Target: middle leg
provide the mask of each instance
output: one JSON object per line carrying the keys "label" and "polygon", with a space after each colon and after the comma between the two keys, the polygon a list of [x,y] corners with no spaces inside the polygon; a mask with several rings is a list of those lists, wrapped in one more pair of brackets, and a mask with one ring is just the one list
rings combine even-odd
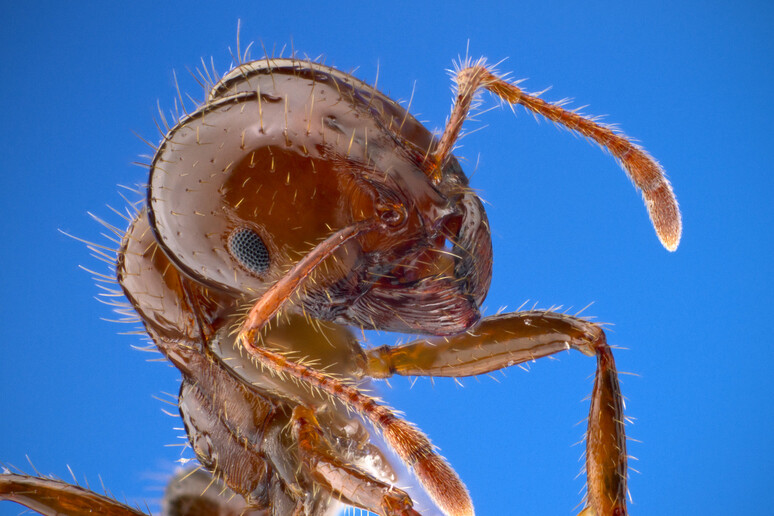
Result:
{"label": "middle leg", "polygon": [[623,516],[626,512],[627,457],[624,424],[623,403],[613,356],[600,326],[583,319],[549,311],[525,311],[484,318],[469,331],[452,337],[436,337],[418,340],[395,347],[384,346],[369,350],[366,374],[374,378],[386,378],[393,375],[419,376],[460,377],[479,375],[574,348],[587,356],[597,356],[597,371],[591,398],[587,436],[586,467],[588,491],[584,516]]}
{"label": "middle leg", "polygon": [[382,346],[368,351],[367,375],[376,378],[386,378],[395,374],[406,376],[426,376],[463,377],[483,374],[574,348],[587,356],[595,356],[597,348],[606,346],[604,333],[599,326],[583,319],[549,311],[525,311],[499,315],[485,318],[468,331],[452,337],[432,337],[418,340],[399,346]]}

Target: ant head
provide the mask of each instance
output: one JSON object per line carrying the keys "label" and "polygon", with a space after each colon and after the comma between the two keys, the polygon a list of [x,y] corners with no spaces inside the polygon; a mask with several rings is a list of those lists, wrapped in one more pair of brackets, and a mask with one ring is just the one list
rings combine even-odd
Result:
{"label": "ant head", "polygon": [[491,278],[491,241],[485,213],[455,158],[449,157],[440,169],[430,158],[438,142],[430,132],[395,102],[359,80],[334,69],[305,61],[268,59],[241,65],[227,74],[210,91],[207,101],[168,132],[153,159],[148,188],[149,219],[156,238],[174,265],[191,278],[209,288],[252,299],[259,297],[315,246],[338,229],[364,221],[373,221],[373,229],[343,244],[317,268],[303,287],[297,306],[317,318],[383,330],[445,334],[459,333],[476,322]]}

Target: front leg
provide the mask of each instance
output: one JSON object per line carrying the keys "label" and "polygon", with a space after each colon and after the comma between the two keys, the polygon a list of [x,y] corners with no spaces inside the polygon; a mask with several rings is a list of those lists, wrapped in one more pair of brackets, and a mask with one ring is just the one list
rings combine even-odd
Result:
{"label": "front leg", "polygon": [[570,349],[575,349],[588,356],[597,355],[596,378],[592,394],[587,435],[586,468],[588,491],[584,516],[623,516],[626,512],[626,499],[627,462],[623,404],[614,360],[603,331],[598,325],[582,319],[549,311],[526,311],[499,315],[482,319],[479,324],[467,332],[451,337],[438,337],[418,340],[396,347],[383,346],[368,351],[367,374],[375,378],[386,378],[392,375],[462,377],[482,374]]}

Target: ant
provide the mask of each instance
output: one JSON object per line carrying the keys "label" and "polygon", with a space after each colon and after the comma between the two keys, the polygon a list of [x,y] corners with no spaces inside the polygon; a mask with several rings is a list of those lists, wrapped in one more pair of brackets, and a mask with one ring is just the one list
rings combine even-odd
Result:
{"label": "ant", "polygon": [[[396,487],[396,469],[382,449],[388,446],[412,472],[440,510],[449,515],[473,515],[473,503],[463,482],[420,430],[366,391],[368,381],[397,375],[461,377],[479,375],[570,349],[596,358],[597,367],[588,420],[586,463],[588,490],[582,515],[610,516],[626,514],[627,457],[622,398],[613,355],[600,326],[584,319],[550,311],[532,310],[481,317],[480,308],[491,283],[493,253],[486,211],[452,152],[478,92],[484,88],[511,105],[520,105],[601,145],[618,160],[642,195],[660,241],[671,252],[680,244],[681,220],[674,194],[660,166],[644,150],[613,129],[526,92],[494,73],[484,60],[463,62],[456,71],[457,92],[451,115],[440,138],[436,138],[405,109],[369,85],[332,67],[296,58],[240,62],[237,66],[219,80],[208,80],[206,101],[168,128],[151,161],[146,200],[123,235],[116,263],[118,284],[158,349],[183,374],[178,403],[189,441],[201,467],[171,481],[165,501],[166,515],[224,514],[323,515],[339,502],[387,516],[420,515],[410,494]],[[140,513],[107,497],[53,479],[7,473],[0,475],[0,499],[13,500],[45,514],[98,512],[123,515]],[[356,339],[352,327],[424,335],[406,344],[365,349]],[[364,420],[383,437],[376,441]]]}

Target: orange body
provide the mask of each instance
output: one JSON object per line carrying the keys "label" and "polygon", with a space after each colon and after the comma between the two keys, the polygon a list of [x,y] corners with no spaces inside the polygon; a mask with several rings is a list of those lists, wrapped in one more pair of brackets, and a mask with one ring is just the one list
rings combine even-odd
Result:
{"label": "orange body", "polygon": [[[146,201],[124,236],[116,264],[118,283],[158,348],[182,373],[179,408],[192,448],[203,470],[172,481],[165,502],[165,515],[205,514],[324,515],[336,510],[337,501],[388,516],[414,516],[440,511],[449,515],[473,515],[473,502],[464,484],[421,431],[367,393],[369,379],[403,375],[462,377],[486,373],[572,348],[598,360],[589,418],[586,464],[588,490],[584,515],[620,516],[626,513],[627,456],[622,399],[612,353],[601,328],[587,320],[548,311],[526,311],[481,318],[480,309],[492,277],[492,249],[489,226],[483,206],[451,152],[480,87],[590,138],[610,150],[643,193],[654,226],[665,248],[676,249],[682,229],[676,201],[660,167],[647,153],[614,130],[540,99],[495,76],[483,61],[467,63],[457,74],[458,95],[444,133],[437,139],[397,103],[348,74],[308,61],[268,59],[241,64],[209,88],[206,100],[167,131],[151,162]],[[67,506],[134,515],[132,510],[103,497],[89,496],[55,480],[0,474],[0,499],[12,499],[49,515]],[[363,349],[350,328],[355,327],[426,335],[400,346]],[[390,447],[417,478],[432,504],[396,487],[399,468],[383,448]],[[214,496],[205,485],[219,483]]]}

